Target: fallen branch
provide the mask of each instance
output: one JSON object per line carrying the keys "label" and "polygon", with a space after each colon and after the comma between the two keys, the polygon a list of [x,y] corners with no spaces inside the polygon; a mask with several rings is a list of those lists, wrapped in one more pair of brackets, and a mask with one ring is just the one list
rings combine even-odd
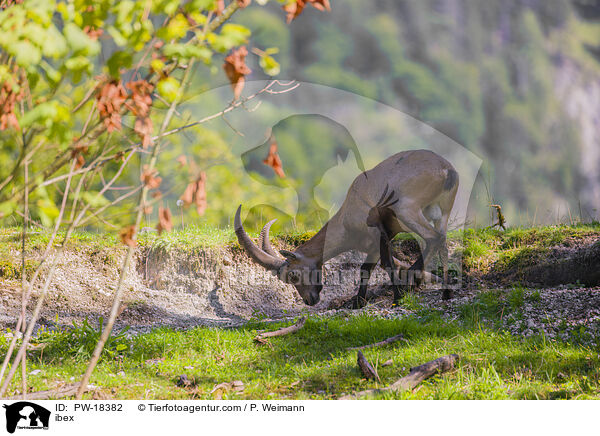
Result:
{"label": "fallen branch", "polygon": [[[54,389],[42,391],[27,393],[27,400],[37,400],[58,399],[75,395],[81,383],[76,383],[63,386],[57,389]],[[21,399],[23,395],[15,395],[17,396],[8,397],[9,400],[14,400]],[[84,391],[89,390],[89,388],[85,388]]]}
{"label": "fallen branch", "polygon": [[371,344],[364,345],[356,347],[351,347],[346,349],[347,351],[360,350],[368,348],[383,346],[391,344],[400,341],[407,341],[402,334],[398,334],[398,335],[388,338],[382,341]]}
{"label": "fallen branch", "polygon": [[372,366],[366,359],[361,351],[358,351],[357,358],[357,363],[362,373],[366,379],[372,379],[381,382],[381,381],[376,371]]}
{"label": "fallen branch", "polygon": [[301,329],[305,325],[306,317],[301,317],[294,325],[277,330],[268,332],[261,333],[254,338],[255,341],[259,343],[264,343],[266,338],[282,336],[294,333]]}
{"label": "fallen branch", "polygon": [[405,390],[413,390],[418,384],[436,374],[441,374],[449,371],[454,368],[455,363],[459,360],[458,354],[451,354],[434,360],[413,368],[411,368],[408,375],[398,380],[390,386],[384,388],[364,390],[359,392],[341,397],[340,400],[356,399],[368,395],[377,394],[387,392],[397,392]]}

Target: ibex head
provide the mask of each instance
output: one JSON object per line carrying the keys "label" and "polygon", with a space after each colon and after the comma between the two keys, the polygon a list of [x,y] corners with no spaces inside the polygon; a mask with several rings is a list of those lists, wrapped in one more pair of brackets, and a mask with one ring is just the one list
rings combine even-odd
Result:
{"label": "ibex head", "polygon": [[245,231],[241,222],[241,204],[236,213],[234,224],[235,231],[240,244],[255,262],[277,275],[279,279],[294,286],[305,303],[312,306],[319,302],[322,286],[322,262],[308,257],[297,251],[282,250],[278,253],[285,258],[280,257],[271,246],[269,239],[269,230],[275,220],[271,221],[265,225],[259,237],[259,245],[255,245]]}

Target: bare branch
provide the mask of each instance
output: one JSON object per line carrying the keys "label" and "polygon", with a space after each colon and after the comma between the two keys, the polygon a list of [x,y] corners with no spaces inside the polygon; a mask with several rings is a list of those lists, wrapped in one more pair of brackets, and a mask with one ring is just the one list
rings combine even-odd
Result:
{"label": "bare branch", "polygon": [[[133,245],[130,245],[124,260],[118,284],[115,293],[108,321],[96,346],[80,385],[76,395],[76,399],[81,399],[84,393],[91,375],[99,360],[105,344],[111,334],[114,324],[119,313],[124,286],[124,281],[127,274],[134,250]],[[135,223],[135,228],[138,229],[142,219],[147,196],[149,191],[148,185],[144,184],[140,194],[140,198],[138,203],[141,207],[137,212]],[[171,105],[160,128],[160,132],[164,132],[167,128],[175,111],[179,100],[175,99]],[[160,148],[160,142],[152,140],[152,154],[148,166],[150,171],[155,167],[158,157],[158,152]],[[185,72],[180,88],[184,89],[188,82],[194,61],[191,59],[189,67]],[[134,234],[134,240],[138,237]]]}
{"label": "bare branch", "polygon": [[356,347],[352,347],[345,349],[349,351],[352,350],[361,350],[363,349],[375,347],[384,346],[400,341],[402,341],[407,342],[406,338],[402,334],[398,334],[398,335],[388,338],[382,341],[371,344],[364,345]]}
{"label": "bare branch", "polygon": [[275,331],[265,332],[261,333],[254,338],[255,341],[259,343],[264,343],[264,340],[268,338],[273,337],[281,336],[291,334],[296,332],[303,328],[307,319],[306,317],[301,317],[296,323],[291,326],[286,327]]}
{"label": "bare branch", "polygon": [[387,392],[397,392],[405,390],[412,390],[420,383],[426,379],[434,375],[443,373],[452,370],[459,359],[458,354],[451,354],[434,360],[413,368],[411,368],[408,375],[398,380],[388,387],[377,389],[371,389],[344,396],[340,398],[342,400],[355,399],[369,395]]}
{"label": "bare branch", "polygon": [[366,379],[372,379],[381,382],[380,378],[376,371],[370,363],[366,359],[361,351],[358,351],[357,356],[357,363],[362,373]]}

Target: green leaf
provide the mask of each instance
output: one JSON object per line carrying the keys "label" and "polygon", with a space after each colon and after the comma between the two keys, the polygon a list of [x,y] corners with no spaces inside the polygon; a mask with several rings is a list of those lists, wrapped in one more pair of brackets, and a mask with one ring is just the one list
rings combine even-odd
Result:
{"label": "green leaf", "polygon": [[150,64],[153,71],[157,72],[161,72],[164,69],[165,65],[163,61],[159,59],[153,59]]}
{"label": "green leaf", "polygon": [[45,227],[51,227],[54,221],[59,215],[59,210],[56,206],[50,199],[46,198],[42,198],[36,202],[37,210],[39,216],[42,223]]}
{"label": "green leaf", "polygon": [[175,79],[171,77],[166,78],[162,79],[157,83],[157,88],[161,96],[163,96],[166,100],[170,102],[174,101],[177,97],[179,92],[179,83]]}
{"label": "green leaf", "polygon": [[64,35],[69,46],[76,54],[83,54],[91,56],[94,56],[100,52],[100,44],[96,41],[90,38],[83,30],[73,23],[66,23],[64,30]]}
{"label": "green leaf", "polygon": [[34,65],[36,65],[40,62],[42,54],[40,49],[29,42],[24,40],[22,41],[17,41],[14,45],[10,47],[10,51],[15,57],[17,62],[20,66],[27,67]]}
{"label": "green leaf", "polygon": [[107,31],[112,37],[116,45],[120,46],[121,47],[127,45],[127,40],[121,33],[118,29],[113,26],[108,26]]}
{"label": "green leaf", "polygon": [[66,54],[67,50],[67,44],[65,39],[61,33],[53,26],[47,29],[47,33],[42,45],[42,49],[44,56],[52,57],[57,58]]}
{"label": "green leaf", "polygon": [[28,127],[36,123],[45,124],[45,121],[55,119],[58,113],[57,102],[55,101],[48,101],[35,106],[33,109],[25,113],[23,117],[19,120],[21,127]]}
{"label": "green leaf", "polygon": [[243,26],[229,23],[224,25],[220,34],[211,33],[206,38],[214,49],[221,52],[225,52],[237,46],[244,44],[247,40],[251,33],[250,30]]}
{"label": "green leaf", "polygon": [[76,56],[67,60],[65,63],[66,68],[73,71],[80,71],[88,69],[91,65],[89,59],[85,56]]}
{"label": "green leaf", "polygon": [[[61,76],[60,72],[56,70],[53,66],[46,62],[47,61],[42,60],[41,64],[40,64],[42,68],[46,73],[47,76],[50,81],[56,83],[60,80]],[[34,88],[33,85],[32,88]]]}
{"label": "green leaf", "polygon": [[189,24],[186,18],[181,14],[179,14],[170,20],[166,27],[160,28],[157,33],[157,36],[165,40],[165,41],[178,40],[184,37],[187,33],[189,29]]}
{"label": "green leaf", "polygon": [[168,44],[164,46],[163,51],[164,54],[169,57],[174,56],[178,58],[183,58],[187,59],[192,58],[198,58],[206,63],[210,63],[212,55],[212,51],[204,46],[197,46],[189,44]]}
{"label": "green leaf", "polygon": [[92,207],[95,208],[103,206],[109,203],[107,199],[102,195],[98,195],[98,192],[90,191],[86,191],[81,194],[83,200]]}
{"label": "green leaf", "polygon": [[280,73],[280,64],[272,57],[266,54],[260,57],[259,64],[265,73],[270,76],[274,76]]}
{"label": "green leaf", "polygon": [[133,58],[132,54],[128,52],[120,51],[116,51],[109,59],[107,62],[108,69],[111,76],[117,78],[120,76],[120,68],[130,68],[132,64]]}
{"label": "green leaf", "polygon": [[6,201],[0,203],[0,218],[11,215],[16,209],[18,204],[14,201]]}

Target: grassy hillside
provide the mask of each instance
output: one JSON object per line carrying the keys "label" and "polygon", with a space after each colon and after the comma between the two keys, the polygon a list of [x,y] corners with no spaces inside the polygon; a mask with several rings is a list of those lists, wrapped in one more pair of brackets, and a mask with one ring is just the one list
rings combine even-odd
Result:
{"label": "grassy hillside", "polygon": [[[444,320],[440,312],[422,309],[407,317],[390,319],[365,313],[356,316],[345,314],[329,317],[311,317],[304,328],[294,335],[271,339],[267,345],[255,345],[253,338],[261,328],[273,329],[279,326],[254,321],[239,329],[219,329],[197,328],[185,332],[162,329],[134,337],[120,336],[112,341],[92,379],[95,390],[87,398],[108,398],[213,399],[217,394],[210,391],[221,382],[243,381],[244,390],[240,392],[223,392],[223,399],[332,399],[356,391],[389,384],[408,373],[409,368],[450,353],[458,353],[461,359],[455,371],[429,380],[412,392],[385,394],[382,398],[415,399],[517,399],[600,398],[600,363],[597,345],[581,344],[581,337],[573,336],[567,341],[558,341],[539,335],[526,338],[513,336],[493,324],[499,317],[483,300],[465,307],[460,318],[452,321]],[[32,390],[44,390],[81,377],[97,336],[90,327],[80,327],[69,331],[42,332],[36,340],[46,348],[30,353],[29,370],[41,370],[28,378]],[[345,348],[375,342],[402,332],[407,340],[387,347],[363,350],[365,355],[378,371],[383,383],[366,381],[356,367],[356,353]],[[185,375],[191,384],[177,386],[181,375]],[[6,339],[0,338],[0,351],[6,350]],[[14,382],[13,394],[20,384],[18,377]]]}
{"label": "grassy hillside", "polygon": [[[448,243],[456,258],[462,258],[463,267],[467,272],[483,274],[493,271],[498,273],[529,266],[544,259],[554,247],[578,248],[600,240],[600,223],[594,222],[589,224],[548,226],[527,228],[515,227],[503,231],[495,229],[470,229],[463,231],[453,231],[448,234]],[[239,250],[239,245],[232,229],[221,229],[208,226],[202,227],[189,226],[182,230],[176,230],[159,236],[153,232],[140,233],[138,244],[142,248],[191,251],[226,246]],[[20,278],[20,258],[21,236],[19,228],[1,228],[0,233],[0,278],[9,279]],[[75,232],[66,245],[83,253],[96,253],[104,249],[107,253],[118,253],[122,246],[117,232],[107,233]],[[272,242],[277,248],[293,248],[305,242],[314,235],[316,231],[272,234]],[[30,254],[42,252],[50,238],[49,232],[39,232],[28,235],[27,250]],[[396,250],[415,253],[418,247],[410,235],[401,234],[396,237]],[[28,260],[26,264],[27,271],[33,270],[36,262]],[[63,234],[59,234],[55,242],[55,246],[61,243]]]}
{"label": "grassy hillside", "polygon": [[[91,380],[94,388],[87,398],[209,399],[221,395],[227,399],[337,398],[352,392],[389,384],[408,373],[409,368],[447,354],[456,353],[462,358],[454,371],[427,381],[413,391],[385,395],[381,398],[428,399],[515,399],[600,398],[600,313],[597,309],[600,290],[573,283],[552,289],[537,289],[512,283],[500,288],[487,279],[491,272],[512,271],[546,259],[552,249],[578,250],[598,242],[600,231],[599,224],[500,230],[485,229],[451,233],[448,240],[453,252],[461,255],[469,280],[465,289],[451,303],[442,303],[436,293],[408,294],[397,309],[378,299],[360,311],[337,309],[310,315],[305,327],[294,335],[270,339],[267,345],[258,345],[252,340],[260,330],[281,328],[286,322],[266,322],[259,313],[237,329],[198,327],[182,331],[162,326],[147,333],[115,331]],[[70,327],[42,326],[36,336],[28,362],[30,374],[28,382],[31,390],[50,389],[80,378],[100,333],[96,322],[85,320]],[[139,246],[170,251],[192,251],[225,246],[240,251],[232,231],[191,228],[162,235],[144,233]],[[69,243],[81,257],[97,252],[114,264],[123,246],[114,234],[77,233]],[[8,283],[17,288],[20,271],[18,258],[19,238],[17,229],[1,230],[0,292]],[[366,357],[377,369],[382,383],[366,381],[356,367],[356,352],[347,348],[376,342],[401,333],[406,340],[384,347],[363,350]],[[312,233],[274,235],[273,242],[282,247],[294,247],[310,237]],[[31,234],[27,252],[39,252],[47,242],[48,234]],[[244,384],[242,391],[211,392],[217,384],[239,380]],[[415,241],[400,236],[396,246],[407,253],[414,252]],[[6,351],[12,333],[9,329],[0,338],[0,356]],[[10,393],[15,395],[21,382],[17,376]],[[183,374],[188,382],[177,384]],[[28,272],[36,265],[30,260]]]}

